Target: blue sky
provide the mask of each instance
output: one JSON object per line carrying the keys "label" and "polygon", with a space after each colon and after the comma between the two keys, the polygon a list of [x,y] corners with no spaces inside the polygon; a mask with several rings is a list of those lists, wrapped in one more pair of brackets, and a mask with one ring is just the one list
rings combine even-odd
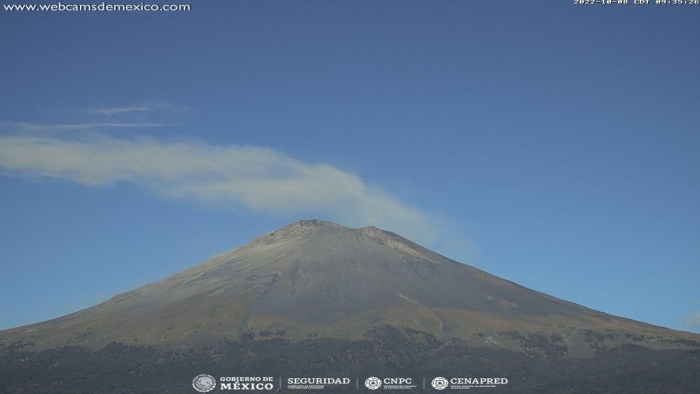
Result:
{"label": "blue sky", "polygon": [[673,328],[700,332],[700,207],[700,72],[700,6],[578,6],[568,1],[343,1],[192,1],[193,11],[178,13],[0,13],[0,265],[5,279],[0,289],[0,329],[51,319],[96,304],[116,294],[158,280],[298,219],[321,218],[357,227],[372,225],[398,232],[452,258],[545,293],[609,313]]}

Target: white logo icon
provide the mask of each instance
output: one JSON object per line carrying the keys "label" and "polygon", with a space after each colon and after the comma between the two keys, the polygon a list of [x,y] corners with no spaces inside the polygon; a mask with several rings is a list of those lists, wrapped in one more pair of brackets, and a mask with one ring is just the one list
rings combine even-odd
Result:
{"label": "white logo icon", "polygon": [[442,390],[448,387],[449,383],[447,379],[443,377],[437,377],[433,379],[431,383],[433,387],[437,390]]}
{"label": "white logo icon", "polygon": [[216,387],[216,379],[210,375],[206,374],[200,374],[193,379],[192,385],[195,390],[199,392],[204,393],[208,392],[212,390]]}
{"label": "white logo icon", "polygon": [[375,390],[380,388],[382,384],[381,380],[379,378],[375,377],[371,377],[365,380],[365,386],[371,390]]}

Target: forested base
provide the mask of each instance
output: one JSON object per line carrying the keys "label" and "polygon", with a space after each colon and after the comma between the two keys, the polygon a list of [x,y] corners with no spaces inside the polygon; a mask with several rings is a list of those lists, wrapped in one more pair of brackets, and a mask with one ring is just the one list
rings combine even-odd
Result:
{"label": "forested base", "polygon": [[[429,384],[432,377],[506,377],[510,383],[500,387],[474,389],[486,393],[574,393],[581,394],[700,393],[700,351],[655,351],[638,346],[630,345],[599,354],[595,358],[574,360],[559,357],[537,358],[518,353],[480,348],[471,348],[457,342],[446,343],[421,332],[402,333],[389,326],[368,333],[367,340],[312,339],[292,344],[282,338],[255,340],[245,337],[235,342],[222,342],[216,346],[195,351],[167,351],[114,343],[96,352],[78,347],[68,347],[34,353],[19,350],[7,351],[0,357],[0,393],[16,394],[67,393],[141,394],[160,393],[196,393],[190,384],[194,376],[205,373],[215,376],[274,376],[276,382],[279,377],[343,377],[363,379],[370,376],[389,377],[419,377],[418,387],[422,389],[422,376],[428,380],[426,392],[438,393]],[[368,392],[360,382],[360,392]],[[354,385],[346,391],[357,392]]]}

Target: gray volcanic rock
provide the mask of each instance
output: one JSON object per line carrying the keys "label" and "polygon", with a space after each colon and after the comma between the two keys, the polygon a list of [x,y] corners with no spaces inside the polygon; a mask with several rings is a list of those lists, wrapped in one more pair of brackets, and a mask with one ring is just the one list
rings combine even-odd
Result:
{"label": "gray volcanic rock", "polygon": [[99,305],[55,320],[0,332],[0,341],[3,345],[39,349],[75,344],[98,349],[113,341],[137,345],[152,345],[165,348],[196,347],[249,334],[260,337],[279,336],[292,341],[313,337],[356,339],[375,327],[386,325],[405,330],[426,332],[443,339],[453,338],[468,344],[526,352],[553,347],[570,356],[588,356],[603,348],[607,350],[629,342],[651,348],[700,348],[700,336],[666,329],[602,313],[534,291],[439,255],[393,233],[372,227],[353,229],[320,220],[303,220],[264,235],[245,245],[169,278],[117,296]]}

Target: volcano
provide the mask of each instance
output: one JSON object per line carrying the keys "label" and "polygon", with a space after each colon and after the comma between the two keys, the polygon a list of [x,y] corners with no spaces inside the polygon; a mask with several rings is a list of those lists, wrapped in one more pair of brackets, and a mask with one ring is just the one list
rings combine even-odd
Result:
{"label": "volcano", "polygon": [[6,345],[21,341],[39,349],[75,344],[98,349],[113,341],[163,347],[196,347],[236,338],[245,333],[282,333],[292,341],[315,337],[356,339],[373,327],[387,325],[426,332],[440,338],[458,338],[470,343],[517,349],[523,345],[516,339],[534,334],[553,336],[573,355],[591,355],[594,349],[584,338],[602,335],[611,346],[632,342],[654,348],[683,347],[683,340],[694,341],[697,335],[666,329],[603,313],[532,290],[437,254],[394,233],[371,227],[352,229],[338,224],[317,220],[303,220],[263,235],[249,243],[166,279],[120,295],[94,307],[51,321],[0,332],[0,341]]}
{"label": "volcano", "polygon": [[[333,362],[305,364],[308,360],[285,365],[286,371],[305,365],[312,371],[320,365],[350,368],[347,364],[337,364],[336,346],[351,349],[358,345],[370,364],[378,359],[376,346],[384,346],[384,351],[395,352],[400,345],[416,352],[382,362],[382,368],[416,366],[443,351],[457,358],[483,350],[502,363],[550,362],[554,360],[581,360],[610,357],[611,352],[633,349],[643,359],[658,360],[663,351],[674,351],[700,359],[700,335],[676,331],[606,314],[520,286],[470,266],[446,258],[396,234],[373,227],[354,229],[321,220],[303,220],[258,237],[253,241],[161,281],[122,294],[93,307],[53,320],[0,332],[1,351],[6,355],[52,354],[50,349],[79,349],[96,354],[121,346],[157,352],[204,351],[207,355],[223,343],[240,343],[255,347],[267,343],[284,344],[286,350],[246,350],[256,356],[239,360],[238,369],[257,367],[264,358],[285,359],[293,347],[313,344],[315,357],[329,357]],[[363,343],[374,343],[374,350],[363,348]],[[696,388],[697,377],[687,387]],[[359,368],[364,362],[355,362],[353,368]]]}

